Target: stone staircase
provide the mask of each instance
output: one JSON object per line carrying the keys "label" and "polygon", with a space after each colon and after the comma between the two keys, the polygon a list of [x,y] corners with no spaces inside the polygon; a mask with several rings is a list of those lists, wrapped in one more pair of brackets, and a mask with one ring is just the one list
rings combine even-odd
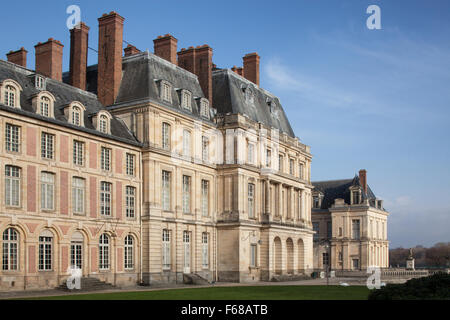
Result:
{"label": "stone staircase", "polygon": [[81,278],[81,289],[75,289],[71,290],[67,288],[66,281],[58,287],[56,288],[63,291],[72,292],[78,292],[106,290],[107,290],[118,288],[109,283],[107,283],[96,278],[90,277],[85,277]]}
{"label": "stone staircase", "polygon": [[197,274],[193,273],[189,274],[183,274],[183,283],[185,284],[204,285],[210,284],[210,282],[206,279]]}

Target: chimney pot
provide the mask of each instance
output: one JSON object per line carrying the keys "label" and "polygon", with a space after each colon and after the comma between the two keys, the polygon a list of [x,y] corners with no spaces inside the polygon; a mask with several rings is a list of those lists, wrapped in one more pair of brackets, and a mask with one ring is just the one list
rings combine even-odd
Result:
{"label": "chimney pot", "polygon": [[130,56],[141,52],[140,51],[139,49],[138,49],[134,46],[129,44],[124,50],[126,58],[128,56]]}

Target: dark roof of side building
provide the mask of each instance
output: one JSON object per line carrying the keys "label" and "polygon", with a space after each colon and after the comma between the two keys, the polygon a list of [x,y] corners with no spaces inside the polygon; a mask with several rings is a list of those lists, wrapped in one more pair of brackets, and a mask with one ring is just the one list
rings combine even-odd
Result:
{"label": "dark roof of side building", "polygon": [[[54,118],[48,118],[35,113],[32,107],[32,97],[42,91],[36,88],[34,82],[34,78],[35,72],[33,71],[0,59],[0,81],[10,79],[19,83],[23,90],[20,96],[20,100],[21,108],[14,108],[0,104],[2,109],[11,112],[38,119],[44,121],[60,125],[92,134],[138,146],[140,144],[122,121],[113,116],[111,120],[111,135],[105,134],[97,131],[92,122],[92,117],[100,111],[106,109],[98,100],[96,95],[58,81],[45,77],[46,86],[45,91],[49,92],[54,96],[56,100],[54,104]],[[74,101],[81,102],[87,110],[84,113],[84,127],[76,126],[68,122],[64,114],[63,108]]]}
{"label": "dark roof of side building", "polygon": [[[357,175],[352,179],[338,180],[322,181],[316,182],[312,182],[314,189],[322,193],[323,197],[320,209],[327,209],[331,207],[334,203],[335,199],[339,198],[344,200],[346,204],[350,204],[350,187],[355,186],[362,187],[359,177]],[[368,184],[367,186],[367,193],[362,192],[362,199],[363,201],[367,199],[369,200],[369,204],[377,198]]]}
{"label": "dark roof of side building", "polygon": [[[277,129],[295,138],[295,135],[278,98],[272,94],[228,69],[218,69],[213,72],[213,105],[217,110],[219,114],[236,113],[248,115],[250,119],[260,122],[269,127]],[[246,90],[250,90],[252,99],[247,99]]]}

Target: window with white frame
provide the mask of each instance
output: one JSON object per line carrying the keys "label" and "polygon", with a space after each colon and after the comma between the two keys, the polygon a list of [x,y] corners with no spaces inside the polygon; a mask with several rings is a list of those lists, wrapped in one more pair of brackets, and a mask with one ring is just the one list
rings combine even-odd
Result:
{"label": "window with white frame", "polygon": [[100,212],[102,216],[111,216],[111,194],[112,184],[107,182],[101,182],[100,199]]}
{"label": "window with white frame", "polygon": [[162,171],[162,206],[163,210],[168,211],[172,210],[171,209],[171,201],[170,197],[171,189],[171,173],[167,171]]}
{"label": "window with white frame", "polygon": [[201,185],[202,199],[201,197],[202,204],[201,202],[202,216],[208,216],[209,214],[209,181],[205,180],[202,180]]}
{"label": "window with white frame", "polygon": [[294,161],[293,159],[289,159],[289,171],[290,175],[294,175]]}
{"label": "window with white frame", "polygon": [[248,216],[249,218],[253,218],[254,216],[254,206],[255,200],[254,202],[255,190],[255,186],[253,183],[249,183],[248,186]]}
{"label": "window with white frame", "polygon": [[170,231],[166,229],[164,229],[162,233],[162,255],[163,269],[167,270],[171,268],[171,252],[170,235]]}
{"label": "window with white frame", "polygon": [[360,204],[360,191],[354,191],[352,192],[353,198],[353,204]]}
{"label": "window with white frame", "polygon": [[55,137],[54,135],[43,132],[41,138],[41,154],[42,158],[47,159],[53,159],[54,157],[54,143]]}
{"label": "window with white frame", "polygon": [[17,95],[18,95],[17,90],[14,86],[10,85],[6,85],[4,92],[4,101],[5,105],[12,107],[16,107],[16,103]]}
{"label": "window with white frame", "polygon": [[201,116],[205,118],[209,118],[209,101],[206,99],[202,98],[200,101],[200,112]]}
{"label": "window with white frame", "polygon": [[126,171],[127,175],[132,176],[134,176],[135,172],[135,155],[128,153],[126,155]]}
{"label": "window with white frame", "polygon": [[170,124],[164,122],[163,124],[162,122],[162,148],[166,150],[169,150],[170,148]]}
{"label": "window with white frame", "polygon": [[108,133],[109,131],[109,120],[107,116],[105,115],[101,115],[99,119],[99,131],[103,133]]}
{"label": "window with white frame", "polygon": [[278,158],[278,168],[280,172],[283,172],[283,159],[284,159],[283,155],[280,154]]}
{"label": "window with white frame", "polygon": [[134,243],[133,238],[130,234],[125,237],[124,246],[124,268],[129,270],[134,268]]}
{"label": "window with white frame", "polygon": [[204,268],[205,269],[209,267],[209,254],[208,233],[204,232],[202,234],[202,268]]}
{"label": "window with white frame", "polygon": [[189,176],[183,175],[182,190],[182,203],[183,213],[190,213],[191,211],[190,195],[191,181],[191,177]]}
{"label": "window with white frame", "polygon": [[42,172],[41,175],[41,209],[44,210],[54,210],[55,180],[55,176],[53,173],[47,172]]}
{"label": "window with white frame", "polygon": [[43,77],[36,75],[35,78],[35,86],[37,89],[44,90],[45,88],[45,82]]}
{"label": "window with white frame", "polygon": [[5,168],[5,205],[8,206],[19,207],[20,205],[21,179],[21,168],[15,166],[11,166],[7,165]]}
{"label": "window with white frame", "polygon": [[202,137],[202,158],[203,162],[208,162],[209,160],[209,139],[207,137],[203,136]]}
{"label": "window with white frame", "polygon": [[13,228],[7,228],[3,233],[2,239],[3,244],[2,251],[3,261],[2,266],[2,270],[7,271],[11,271],[18,270],[18,263],[19,243],[19,239],[18,232]]}
{"label": "window with white frame", "polygon": [[189,131],[187,130],[183,130],[183,156],[188,157],[190,157],[191,146],[190,141],[191,135]]}
{"label": "window with white frame", "polygon": [[257,267],[257,245],[255,244],[251,244],[250,247],[250,267]]}
{"label": "window with white frame", "polygon": [[38,267],[40,271],[51,271],[52,269],[52,253],[53,237],[49,231],[44,231],[44,234],[39,237],[39,256]]}
{"label": "window with white frame", "polygon": [[7,151],[12,152],[20,152],[20,127],[18,126],[7,123],[5,129],[5,146]]}
{"label": "window with white frame", "polygon": [[304,167],[303,163],[300,163],[299,166],[299,178],[303,180],[304,178]]}
{"label": "window with white frame", "polygon": [[111,149],[105,147],[101,147],[101,169],[106,171],[110,171],[111,165]]}
{"label": "window with white frame", "polygon": [[109,258],[110,252],[110,240],[108,235],[106,234],[102,234],[99,239],[99,269],[101,270],[105,270],[109,269],[110,263],[110,256]]}
{"label": "window with white frame", "polygon": [[40,99],[40,107],[39,111],[41,115],[45,117],[49,117],[51,113],[49,112],[51,112],[50,108],[51,108],[50,104],[51,102],[49,98],[45,96],[42,96]]}
{"label": "window with white frame", "polygon": [[170,83],[166,82],[167,81],[162,81],[161,84],[161,96],[162,100],[170,103],[172,102],[171,87]]}
{"label": "window with white frame", "polygon": [[131,186],[126,186],[126,217],[129,218],[134,218],[135,216],[135,205],[136,201],[135,200],[136,192],[136,188]]}
{"label": "window with white frame", "polygon": [[254,144],[252,143],[248,143],[248,149],[247,158],[247,162],[250,164],[254,164]]}
{"label": "window with white frame", "polygon": [[84,214],[85,212],[85,180],[82,178],[77,177],[73,177],[72,182],[72,202],[73,212],[76,214]]}
{"label": "window with white frame", "polygon": [[72,124],[79,126],[81,125],[81,122],[82,112],[80,108],[76,106],[75,106],[73,107],[72,108]]}
{"label": "window with white frame", "polygon": [[190,92],[186,90],[182,90],[182,95],[181,93],[182,101],[182,108],[191,111],[192,109],[191,105],[192,97]]}
{"label": "window with white frame", "polygon": [[84,162],[84,143],[80,141],[74,140],[73,143],[73,163],[76,165],[83,166]]}

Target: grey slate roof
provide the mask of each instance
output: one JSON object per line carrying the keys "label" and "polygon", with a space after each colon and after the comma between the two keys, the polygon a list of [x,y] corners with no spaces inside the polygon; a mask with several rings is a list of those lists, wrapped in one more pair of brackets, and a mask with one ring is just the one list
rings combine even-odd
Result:
{"label": "grey slate roof", "polygon": [[[238,113],[247,115],[251,119],[257,122],[260,122],[267,126],[277,129],[294,138],[296,137],[278,98],[270,93],[232,71],[228,69],[220,69],[213,72],[213,105],[217,110],[219,114],[225,114],[230,113],[234,114]],[[252,102],[246,99],[246,90],[251,90],[254,98]]]}
{"label": "grey slate roof", "polygon": [[[324,196],[322,200],[321,209],[327,209],[331,207],[335,199],[339,198],[344,199],[346,204],[350,204],[350,192],[349,188],[352,186],[362,186],[359,178],[356,174],[353,179],[339,180],[322,181],[316,182],[312,182],[314,189],[321,192]],[[362,192],[362,200],[368,199],[370,204],[371,200],[376,200],[376,197],[368,184],[367,189],[367,193]]]}
{"label": "grey slate roof", "polygon": [[[93,94],[52,79],[46,78],[46,91],[49,91],[56,99],[54,106],[54,114],[55,118],[47,118],[35,113],[32,107],[32,97],[41,91],[34,86],[34,76],[35,72],[0,59],[0,81],[8,79],[14,80],[20,84],[23,90],[20,97],[21,109],[8,107],[1,104],[2,109],[56,124],[61,125],[101,136],[136,145],[140,145],[124,123],[113,116],[111,123],[111,135],[104,134],[96,130],[92,122],[92,116],[96,114],[101,110],[107,110],[97,99],[97,96]],[[64,117],[63,107],[74,101],[79,101],[85,106],[86,110],[84,113],[84,121],[85,127],[74,126]]]}

